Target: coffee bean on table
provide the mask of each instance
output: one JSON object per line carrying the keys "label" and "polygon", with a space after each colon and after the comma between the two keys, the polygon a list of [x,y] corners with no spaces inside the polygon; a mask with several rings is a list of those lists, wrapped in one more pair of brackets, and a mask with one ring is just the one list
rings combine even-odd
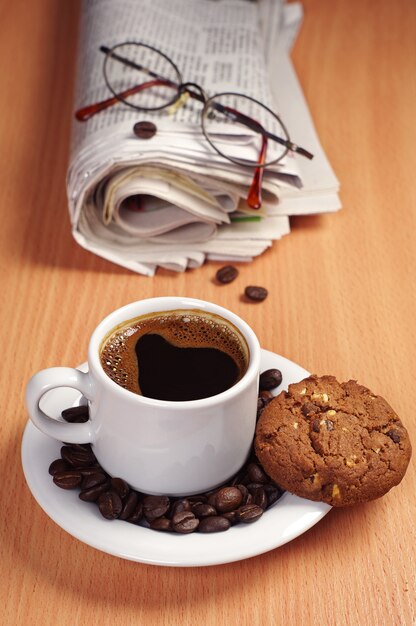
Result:
{"label": "coffee bean on table", "polygon": [[281,496],[284,492],[278,487],[269,483],[264,485],[264,489],[266,493],[268,503],[268,507],[272,506]]}
{"label": "coffee bean on table", "polygon": [[98,500],[98,506],[101,513],[104,518],[109,519],[114,519],[118,518],[122,510],[122,502],[120,496],[114,491],[108,491],[102,494],[101,494]]}
{"label": "coffee bean on table", "polygon": [[214,507],[215,509],[216,505],[216,500],[217,490],[214,490],[216,491],[207,494],[207,503]]}
{"label": "coffee bean on table", "polygon": [[253,462],[248,464],[247,471],[248,477],[251,483],[266,483],[270,480],[263,470],[259,464]]}
{"label": "coffee bean on table", "polygon": [[92,488],[102,484],[108,481],[106,474],[97,470],[95,472],[84,476],[81,485],[81,489],[83,490]]}
{"label": "coffee bean on table", "polygon": [[216,516],[217,512],[215,508],[211,505],[207,503],[198,503],[194,505],[193,504],[192,511],[197,518],[200,519],[207,517]]}
{"label": "coffee bean on table", "polygon": [[91,449],[87,449],[80,446],[76,447],[75,445],[68,445],[61,448],[61,457],[68,463],[73,466],[84,466],[90,465],[96,460],[94,455]]}
{"label": "coffee bean on table", "polygon": [[198,528],[200,522],[191,511],[184,511],[173,516],[171,521],[172,529],[176,532],[186,534],[193,532]]}
{"label": "coffee bean on table", "polygon": [[268,293],[267,289],[260,286],[247,286],[245,289],[245,296],[250,300],[258,302],[265,300],[268,295]]}
{"label": "coffee bean on table", "polygon": [[128,495],[125,501],[124,501],[122,510],[120,514],[119,519],[126,520],[131,517],[134,513],[136,509],[139,499],[138,493],[132,490]]}
{"label": "coffee bean on table", "polygon": [[165,517],[161,517],[154,520],[152,520],[149,525],[151,529],[155,530],[164,531],[168,531],[172,530],[172,524],[171,520]]}
{"label": "coffee bean on table", "polygon": [[240,505],[242,501],[243,496],[240,490],[236,487],[231,486],[229,487],[224,487],[218,491],[215,497],[215,505],[214,505],[218,512],[228,512],[237,509]]}
{"label": "coffee bean on table", "polygon": [[236,484],[237,488],[239,489],[242,494],[242,500],[241,504],[245,504],[249,502],[251,502],[251,495],[248,490],[246,486],[242,484]]}
{"label": "coffee bean on table", "polygon": [[216,273],[216,278],[219,283],[223,284],[227,284],[235,280],[239,272],[234,266],[228,265],[220,268]]}
{"label": "coffee bean on table", "polygon": [[231,524],[230,520],[223,516],[212,516],[210,517],[206,517],[200,520],[198,528],[198,532],[206,533],[227,531],[230,528]]}
{"label": "coffee bean on table", "polygon": [[86,489],[82,489],[79,494],[79,498],[84,501],[89,502],[96,502],[103,493],[107,492],[110,488],[110,483],[107,479],[105,482],[97,484],[93,486]]}
{"label": "coffee bean on table", "polygon": [[54,460],[50,465],[49,468],[49,474],[53,476],[54,475],[58,472],[62,472],[68,470],[68,464],[62,458]]}
{"label": "coffee bean on table", "polygon": [[281,384],[282,380],[282,374],[280,370],[275,368],[271,368],[261,373],[259,381],[259,390],[265,390],[269,391],[277,387]]}
{"label": "coffee bean on table", "polygon": [[114,491],[116,491],[122,500],[127,496],[130,490],[130,488],[128,484],[125,480],[121,478],[120,478],[115,477],[111,478],[111,486]]}
{"label": "coffee bean on table", "polygon": [[263,514],[263,509],[259,506],[255,504],[247,504],[240,507],[237,511],[237,515],[240,522],[247,523],[251,523],[258,520]]}
{"label": "coffee bean on table", "polygon": [[144,497],[143,502],[143,513],[147,521],[151,521],[166,514],[170,506],[170,499],[166,496],[155,496],[149,495]]}
{"label": "coffee bean on table", "polygon": [[262,398],[265,407],[271,400],[273,400],[274,397],[271,391],[265,390],[261,390],[259,394],[259,397]]}
{"label": "coffee bean on table", "polygon": [[155,135],[157,131],[157,127],[153,122],[149,121],[142,121],[134,124],[133,131],[136,136],[141,139],[150,139]]}
{"label": "coffee bean on table", "polygon": [[220,516],[226,519],[230,522],[230,525],[234,525],[234,524],[238,523],[238,519],[237,510],[234,511],[226,512]]}
{"label": "coffee bean on table", "polygon": [[135,509],[132,515],[127,518],[127,522],[135,524],[137,524],[142,520],[143,516],[143,504],[140,500],[137,504]]}
{"label": "coffee bean on table", "polygon": [[261,507],[265,511],[268,506],[268,501],[267,496],[265,490],[262,486],[258,486],[250,490],[250,492],[252,496],[252,501],[251,503]]}
{"label": "coffee bean on table", "polygon": [[74,489],[78,487],[81,483],[82,477],[81,473],[73,470],[68,470],[64,471],[56,472],[53,477],[53,482],[59,487],[63,489]]}
{"label": "coffee bean on table", "polygon": [[170,518],[171,517],[177,513],[179,513],[185,511],[190,511],[192,508],[191,502],[188,499],[184,498],[178,500],[174,502],[171,508],[170,514]]}
{"label": "coffee bean on table", "polygon": [[61,414],[62,418],[68,422],[75,423],[82,423],[88,421],[89,415],[89,410],[87,405],[79,405],[81,406],[71,407],[62,411]]}

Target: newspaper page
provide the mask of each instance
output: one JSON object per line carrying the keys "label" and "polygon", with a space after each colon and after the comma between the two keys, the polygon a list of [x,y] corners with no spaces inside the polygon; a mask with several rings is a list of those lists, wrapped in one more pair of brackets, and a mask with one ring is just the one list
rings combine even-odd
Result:
{"label": "newspaper page", "polygon": [[[288,213],[282,205],[282,198],[302,189],[303,173],[292,153],[264,171],[262,208],[254,213],[247,205],[246,197],[253,175],[253,170],[228,160],[213,150],[202,134],[200,119],[202,104],[188,102],[174,111],[140,111],[118,103],[82,122],[74,120],[70,168],[68,172],[68,197],[73,235],[80,245],[105,258],[143,274],[153,275],[158,266],[180,271],[201,265],[206,258],[230,260],[251,260],[289,231]],[[273,57],[284,20],[283,2],[262,0],[258,3],[235,0],[85,0],[82,7],[75,110],[111,97],[104,79],[102,46],[111,47],[125,41],[140,42],[158,49],[170,58],[180,70],[182,81],[200,84],[208,97],[221,92],[239,92],[259,100],[271,109],[275,109],[266,62],[267,55]],[[251,139],[236,131],[234,136],[221,138],[227,144],[227,154],[252,156]],[[157,133],[147,140],[139,139],[132,130],[135,123],[150,120],[156,125]],[[140,198],[140,206],[131,208],[131,200]],[[265,23],[269,32],[265,37]]]}

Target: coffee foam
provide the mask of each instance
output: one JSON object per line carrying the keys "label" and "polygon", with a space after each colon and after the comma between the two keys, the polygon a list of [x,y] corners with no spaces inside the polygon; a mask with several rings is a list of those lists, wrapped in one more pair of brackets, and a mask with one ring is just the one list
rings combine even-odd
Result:
{"label": "coffee foam", "polygon": [[249,351],[246,341],[236,327],[230,322],[219,316],[199,310],[177,310],[151,314],[132,319],[113,329],[102,342],[100,353],[101,364],[106,374],[115,382],[122,387],[140,395],[138,364],[135,349],[138,340],[145,334],[157,334],[173,345],[180,348],[216,348],[228,354],[235,362],[239,371],[239,379],[243,376],[248,367]]}

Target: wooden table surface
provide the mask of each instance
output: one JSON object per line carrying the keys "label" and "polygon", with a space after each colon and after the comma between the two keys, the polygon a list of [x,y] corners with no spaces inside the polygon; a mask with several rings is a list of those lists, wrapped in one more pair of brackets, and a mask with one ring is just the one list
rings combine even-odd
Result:
{"label": "wooden table surface", "polygon": [[[85,360],[89,335],[97,323],[113,309],[137,299],[163,295],[183,295],[212,300],[239,313],[254,328],[264,348],[277,352],[318,374],[332,373],[341,380],[355,379],[386,398],[402,418],[416,442],[415,383],[416,258],[414,253],[416,225],[416,5],[414,0],[360,0],[305,0],[305,21],[292,56],[322,142],[341,183],[344,209],[337,214],[292,219],[292,233],[251,264],[240,266],[240,277],[223,288],[214,283],[216,262],[180,275],[161,270],[154,278],[138,276],[82,250],[71,238],[65,188],[79,6],[77,1],[1,2],[0,23],[1,104],[0,127],[1,224],[0,235],[2,381],[0,435],[1,504],[0,508],[1,624],[59,625],[118,624],[178,625],[267,624],[383,625],[416,623],[415,578],[416,512],[414,459],[402,483],[381,499],[361,506],[334,510],[309,531],[283,547],[244,561],[206,568],[166,568],[122,560],[82,544],[55,524],[37,505],[24,480],[20,458],[21,438],[28,418],[23,399],[25,383],[36,370],[55,365],[75,365]],[[248,304],[240,296],[247,284],[263,284],[271,294],[263,304]]]}

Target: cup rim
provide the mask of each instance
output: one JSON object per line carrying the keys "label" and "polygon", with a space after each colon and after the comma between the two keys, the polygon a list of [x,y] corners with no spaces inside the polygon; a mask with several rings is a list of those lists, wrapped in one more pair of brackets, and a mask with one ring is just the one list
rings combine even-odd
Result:
{"label": "cup rim", "polygon": [[[259,341],[253,329],[238,315],[216,303],[183,296],[161,296],[132,302],[117,309],[108,314],[96,327],[91,336],[88,351],[88,362],[89,368],[100,381],[114,392],[131,401],[135,401],[145,406],[167,407],[184,410],[190,408],[207,407],[230,400],[249,384],[255,377],[259,375],[261,351]],[[182,309],[186,310],[199,309],[221,316],[236,326],[243,336],[247,343],[249,351],[249,362],[247,370],[241,379],[230,388],[216,395],[195,400],[179,401],[161,400],[140,395],[120,386],[105,373],[99,357],[99,349],[102,341],[108,332],[117,325],[134,318],[147,313]],[[132,311],[141,305],[145,307],[145,311]],[[117,317],[119,321],[111,322]]]}

